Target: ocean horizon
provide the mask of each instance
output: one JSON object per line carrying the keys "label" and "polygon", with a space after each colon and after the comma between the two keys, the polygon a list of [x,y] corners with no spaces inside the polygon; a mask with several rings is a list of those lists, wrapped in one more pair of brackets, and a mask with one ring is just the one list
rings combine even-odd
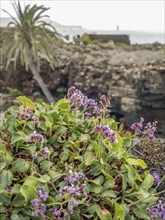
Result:
{"label": "ocean horizon", "polygon": [[[131,43],[132,44],[150,44],[158,42],[158,43],[165,44],[165,33],[161,32],[151,31],[124,31],[125,34],[126,32],[129,36]],[[123,31],[118,31],[121,32]]]}

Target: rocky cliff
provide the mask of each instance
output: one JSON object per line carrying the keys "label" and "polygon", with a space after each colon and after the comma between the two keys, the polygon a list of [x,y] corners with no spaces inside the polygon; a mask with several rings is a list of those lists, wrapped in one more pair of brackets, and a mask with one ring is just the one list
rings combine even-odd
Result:
{"label": "rocky cliff", "polygon": [[[116,118],[124,123],[127,129],[133,121],[138,121],[140,116],[144,117],[146,121],[158,121],[158,131],[159,135],[165,137],[165,55],[163,46],[159,45],[125,46],[120,47],[106,46],[93,46],[71,45],[64,45],[56,49],[59,58],[56,69],[52,71],[48,65],[44,61],[42,64],[42,76],[47,85],[55,97],[64,96],[66,93],[66,89],[72,85],[74,85],[89,96],[97,99],[101,94],[105,94],[111,97],[112,113]],[[23,67],[18,67],[15,72],[12,67],[7,71],[9,72],[2,71],[0,78],[4,88],[8,87],[19,88],[26,95],[31,95],[40,89],[31,74],[24,71]]]}

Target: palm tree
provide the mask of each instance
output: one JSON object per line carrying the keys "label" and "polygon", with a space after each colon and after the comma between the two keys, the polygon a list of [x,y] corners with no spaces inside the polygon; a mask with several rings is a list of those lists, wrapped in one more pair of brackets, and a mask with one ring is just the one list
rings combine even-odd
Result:
{"label": "palm tree", "polygon": [[24,7],[24,9],[21,8],[20,1],[17,5],[16,2],[12,3],[12,4],[16,13],[17,17],[18,18],[14,18],[11,14],[4,10],[8,15],[10,15],[13,21],[9,23],[7,28],[3,30],[2,37],[2,59],[5,69],[7,69],[10,63],[14,61],[14,66],[15,68],[19,59],[22,65],[24,65],[26,70],[30,70],[49,102],[53,102],[53,98],[39,73],[40,71],[40,61],[42,57],[47,60],[53,69],[55,65],[56,57],[51,43],[52,35],[57,41],[58,35],[54,27],[41,19],[49,16],[43,15],[49,8],[44,7],[43,5],[39,6],[35,5],[32,6],[28,5]]}

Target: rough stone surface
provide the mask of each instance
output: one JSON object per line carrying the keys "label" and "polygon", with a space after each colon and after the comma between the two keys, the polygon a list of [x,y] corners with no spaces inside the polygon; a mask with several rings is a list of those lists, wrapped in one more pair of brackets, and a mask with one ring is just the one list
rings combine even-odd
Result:
{"label": "rough stone surface", "polygon": [[[144,117],[146,122],[158,120],[158,134],[163,137],[165,137],[165,61],[164,46],[160,45],[138,45],[121,47],[107,46],[64,45],[56,49],[59,59],[57,66],[53,71],[45,61],[42,62],[41,73],[43,79],[50,90],[57,99],[63,97],[66,93],[67,88],[74,85],[89,96],[97,99],[100,95],[105,94],[111,97],[112,111],[116,118],[124,123],[126,129],[129,128],[132,123],[139,120],[140,116]],[[7,87],[18,88],[26,95],[33,95],[37,90],[41,92],[37,83],[33,78],[31,73],[25,72],[23,68],[19,66],[15,72],[11,66],[8,71],[9,72],[1,71],[0,78],[2,87],[6,89]],[[57,89],[62,88],[63,93]]]}
{"label": "rough stone surface", "polygon": [[[152,174],[152,172],[157,172],[160,176],[162,179],[164,175],[165,177],[165,137],[164,139],[160,138],[158,138],[153,141],[155,142],[146,141],[142,142],[142,145],[138,146],[137,146],[133,149],[133,153],[137,155],[137,156],[145,161],[149,168]],[[159,187],[159,189],[160,191],[165,189],[165,178],[164,178]],[[164,194],[165,196],[165,193]]]}

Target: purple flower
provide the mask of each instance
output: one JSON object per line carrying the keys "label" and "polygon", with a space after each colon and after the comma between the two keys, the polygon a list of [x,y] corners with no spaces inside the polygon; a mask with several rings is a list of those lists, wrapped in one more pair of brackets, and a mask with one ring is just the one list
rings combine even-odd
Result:
{"label": "purple flower", "polygon": [[157,220],[159,219],[161,220],[165,220],[165,207],[164,207],[162,202],[159,198],[158,203],[156,208],[156,206],[152,206],[146,209],[147,216],[148,214],[151,218],[149,219],[153,220]]}
{"label": "purple flower", "polygon": [[63,214],[65,218],[66,217],[70,214],[69,213],[65,211]]}
{"label": "purple flower", "polygon": [[160,182],[160,177],[158,173],[154,172],[152,174],[154,178],[154,183],[153,181],[154,185],[158,185]]}
{"label": "purple flower", "polygon": [[36,126],[39,127],[40,125],[39,117],[38,117],[34,115],[33,115],[31,119],[34,121]]}
{"label": "purple flower", "polygon": [[41,213],[45,213],[46,211],[46,205],[43,203],[41,203],[40,211]]}
{"label": "purple flower", "polygon": [[48,193],[46,191],[44,194],[40,195],[40,197],[42,201],[46,201],[48,197]]}
{"label": "purple flower", "polygon": [[96,125],[94,128],[94,131],[97,132],[101,130],[101,126],[100,125]]}
{"label": "purple flower", "polygon": [[37,134],[35,131],[34,133],[29,135],[29,142],[44,142],[44,138],[41,134]]}
{"label": "purple flower", "polygon": [[45,191],[45,187],[44,186],[40,186],[37,191],[37,193],[39,196],[39,198],[32,199],[31,202],[33,209],[34,209],[32,213],[33,216],[37,216],[41,213],[45,213],[46,211],[46,206],[43,202],[47,200],[48,196],[48,193],[47,192],[43,192]]}
{"label": "purple flower", "polygon": [[30,119],[33,115],[33,110],[31,108],[27,107],[25,107],[23,113],[22,111],[19,115],[19,119],[21,120],[25,120]]}
{"label": "purple flower", "polygon": [[101,127],[102,126],[96,125],[94,128],[94,130],[100,132],[98,131],[102,131],[103,132],[105,136],[109,137],[109,139],[112,143],[117,144],[118,143],[117,139],[116,132],[111,130],[108,125],[105,125]]}
{"label": "purple flower", "polygon": [[49,152],[49,151],[48,147],[44,147],[42,150],[44,158],[45,157],[47,157]]}
{"label": "purple flower", "polygon": [[76,200],[72,198],[70,202],[73,206],[73,207],[77,207],[78,205],[77,201]]}
{"label": "purple flower", "polygon": [[40,199],[41,198],[39,198],[31,200],[31,203],[34,210],[32,213],[33,216],[37,216],[41,213],[45,213],[46,211],[46,205],[43,203],[42,202]]}
{"label": "purple flower", "polygon": [[143,124],[144,120],[141,116],[140,122],[139,123],[135,123],[131,125],[131,129],[134,130],[135,130],[135,134],[138,135],[148,135],[149,138],[152,142],[155,138],[155,134],[157,121],[156,123],[156,121],[152,123],[151,122],[147,123],[147,124],[144,128],[143,130]]}
{"label": "purple flower", "polygon": [[60,210],[57,210],[57,208],[53,208],[49,209],[49,210],[53,216],[54,215],[56,217],[60,217],[61,215],[62,214]]}
{"label": "purple flower", "polygon": [[42,201],[38,198],[33,199],[31,201],[31,205],[32,203],[33,208],[38,208],[41,202]]}
{"label": "purple flower", "polygon": [[78,197],[83,196],[83,193],[86,193],[86,188],[87,188],[85,183],[83,182],[88,180],[85,174],[81,172],[76,173],[75,171],[74,173],[72,169],[69,169],[68,174],[65,178],[64,176],[64,180],[68,185],[64,187],[61,187],[59,190],[59,195],[61,196],[66,194],[67,193],[75,197]]}
{"label": "purple flower", "polygon": [[147,123],[147,124],[144,128],[144,129],[143,133],[146,134],[148,134],[150,140],[153,141],[155,138],[156,124],[158,122],[149,123],[151,122]]}
{"label": "purple flower", "polygon": [[85,112],[86,119],[89,119],[92,115],[90,112]]}
{"label": "purple flower", "polygon": [[90,99],[86,96],[80,91],[81,90],[76,89],[74,86],[69,89],[68,90],[67,96],[69,100],[69,102],[72,108],[78,108],[78,107],[83,109],[83,111],[86,111],[88,109],[89,109],[88,112],[85,112],[86,119],[87,117],[88,119],[91,115],[91,111],[93,111],[94,114],[99,114],[100,112],[100,110],[96,101],[92,99]]}
{"label": "purple flower", "polygon": [[35,160],[39,159],[38,158],[38,153],[34,153],[33,155],[32,153],[32,158]]}
{"label": "purple flower", "polygon": [[68,90],[67,97],[70,98],[76,90],[75,86],[71,86]]}

